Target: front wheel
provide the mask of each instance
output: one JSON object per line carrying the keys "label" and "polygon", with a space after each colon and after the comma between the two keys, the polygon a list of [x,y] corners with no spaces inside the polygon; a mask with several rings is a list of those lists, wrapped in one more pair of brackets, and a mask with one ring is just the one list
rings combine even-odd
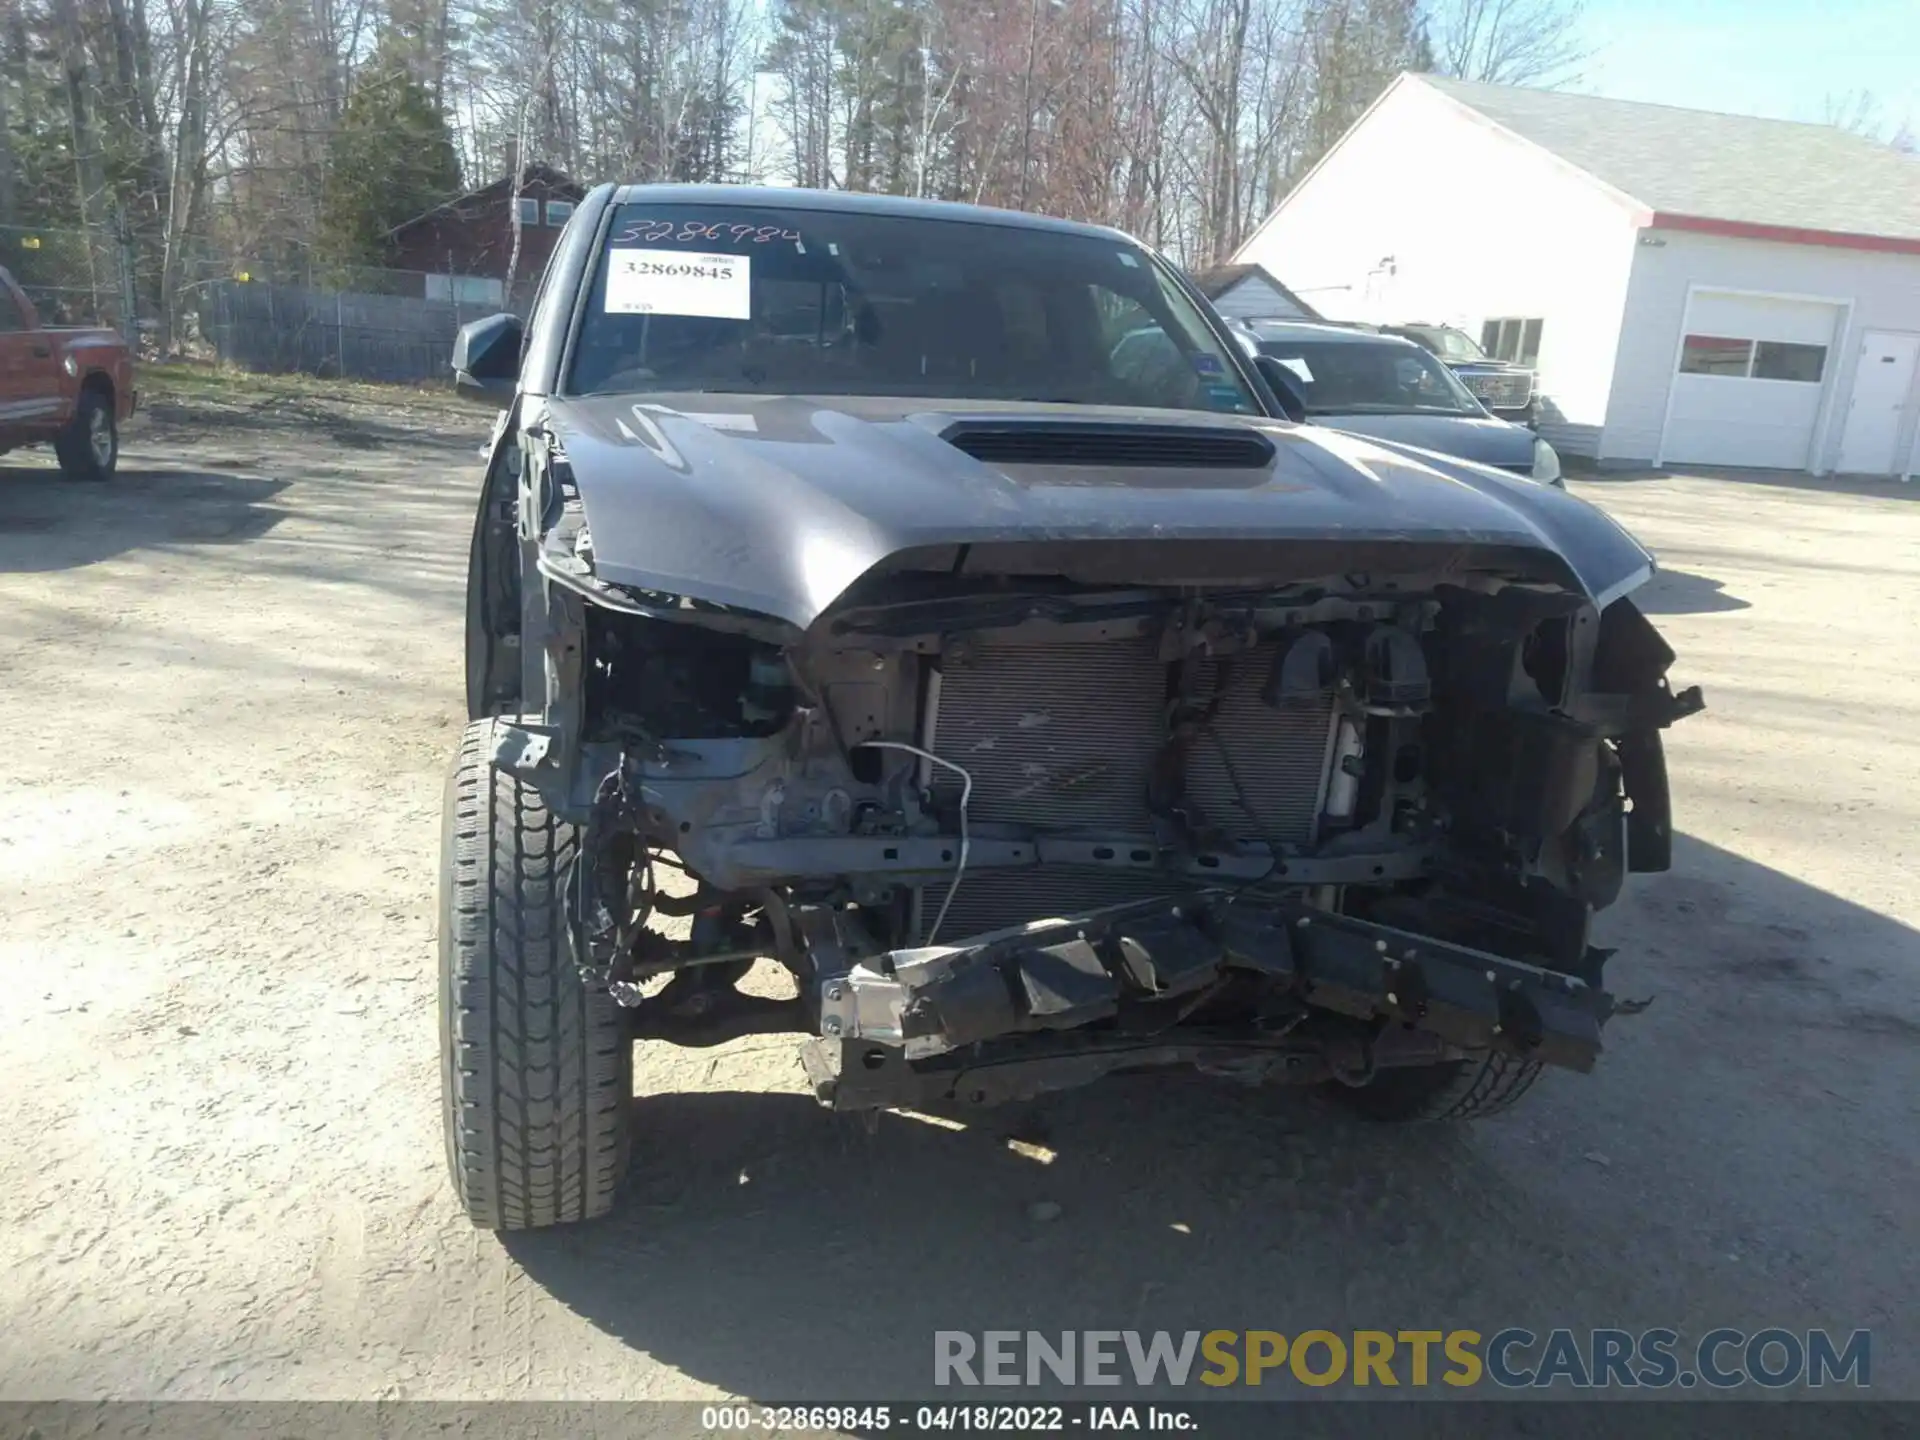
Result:
{"label": "front wheel", "polygon": [[565,881],[578,847],[577,828],[551,815],[537,790],[492,763],[495,722],[469,724],[446,795],[440,903],[440,1003],[445,1136],[453,1186],[473,1223],[496,1231],[530,1229],[587,1220],[609,1212],[629,1162],[633,1046],[621,1014],[604,990],[583,983],[568,942]]}
{"label": "front wheel", "polygon": [[64,476],[72,480],[102,482],[111,479],[117,466],[118,446],[117,427],[112,400],[97,390],[89,389],[80,393],[74,416],[55,439],[56,456]]}
{"label": "front wheel", "polygon": [[1328,1093],[1367,1119],[1392,1123],[1467,1120],[1500,1113],[1515,1104],[1532,1086],[1543,1068],[1540,1063],[1486,1050],[1453,1061],[1383,1070],[1361,1085],[1334,1083],[1326,1087]]}

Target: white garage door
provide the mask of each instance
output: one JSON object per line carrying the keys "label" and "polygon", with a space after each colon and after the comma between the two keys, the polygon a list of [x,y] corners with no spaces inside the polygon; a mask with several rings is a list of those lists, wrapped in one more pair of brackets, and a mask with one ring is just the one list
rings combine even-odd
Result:
{"label": "white garage door", "polygon": [[1831,304],[1714,292],[1695,292],[1688,308],[1682,352],[1673,388],[1661,455],[1665,462],[1802,470],[1809,468],[1814,433],[1827,380],[1840,310]]}

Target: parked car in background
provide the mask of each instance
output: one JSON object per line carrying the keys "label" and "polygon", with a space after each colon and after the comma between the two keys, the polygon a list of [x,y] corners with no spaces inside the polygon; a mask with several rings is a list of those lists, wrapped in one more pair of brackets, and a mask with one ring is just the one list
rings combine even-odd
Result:
{"label": "parked car in background", "polygon": [[1527,428],[1493,416],[1451,369],[1427,349],[1407,339],[1368,328],[1302,322],[1254,321],[1238,327],[1244,335],[1243,349],[1274,358],[1290,373],[1308,423],[1434,450],[1564,488],[1559,459],[1551,445]]}
{"label": "parked car in background", "polygon": [[105,328],[51,328],[43,326],[33,304],[6,269],[0,269],[0,454],[27,445],[52,442],[63,473],[70,479],[101,481],[110,479],[118,462],[118,425],[133,414],[137,401],[130,351],[118,333]]}
{"label": "parked car in background", "polygon": [[1472,394],[1496,417],[1517,424],[1534,427],[1538,413],[1535,371],[1529,367],[1493,357],[1466,333],[1452,326],[1416,323],[1379,327],[1383,333],[1408,339],[1428,350],[1448,365]]}

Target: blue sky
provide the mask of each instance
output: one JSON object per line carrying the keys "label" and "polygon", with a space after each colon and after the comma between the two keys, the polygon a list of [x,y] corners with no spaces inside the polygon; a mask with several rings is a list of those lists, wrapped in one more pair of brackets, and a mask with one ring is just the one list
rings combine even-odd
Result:
{"label": "blue sky", "polygon": [[1905,120],[1920,132],[1920,0],[1632,0],[1586,0],[1585,33],[1598,52],[1572,88],[1611,97],[1800,120],[1821,120],[1824,97],[1866,90],[1874,94],[1889,132]]}

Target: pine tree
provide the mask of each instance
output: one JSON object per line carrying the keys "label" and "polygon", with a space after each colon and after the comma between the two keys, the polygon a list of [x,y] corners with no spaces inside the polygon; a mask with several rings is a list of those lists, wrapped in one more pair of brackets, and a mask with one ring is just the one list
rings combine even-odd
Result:
{"label": "pine tree", "polygon": [[450,130],[429,89],[415,77],[402,56],[384,49],[359,76],[328,147],[317,252],[324,262],[337,266],[381,264],[391,230],[461,192],[460,168]]}

